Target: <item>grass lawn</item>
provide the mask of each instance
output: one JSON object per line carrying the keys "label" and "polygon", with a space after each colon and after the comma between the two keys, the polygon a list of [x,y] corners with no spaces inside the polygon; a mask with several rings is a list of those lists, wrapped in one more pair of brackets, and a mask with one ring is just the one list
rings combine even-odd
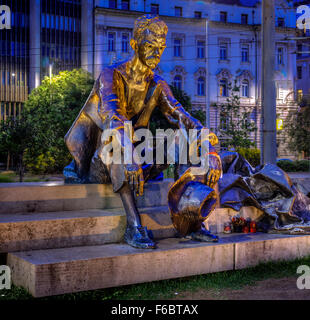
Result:
{"label": "grass lawn", "polygon": [[[255,267],[241,270],[222,272],[177,279],[153,282],[141,284],[105,289],[96,290],[37,299],[36,300],[52,301],[53,300],[69,300],[73,301],[80,300],[146,300],[170,299],[183,292],[194,292],[199,290],[226,289],[236,290],[241,289],[246,286],[253,286],[259,281],[273,278],[274,279],[284,278],[296,276],[297,280],[296,270],[299,265],[306,265],[310,266],[310,256],[308,257],[287,262],[288,261],[261,264]],[[0,291],[0,300],[30,300],[35,299],[23,289],[18,287],[13,286],[11,290],[4,290]]]}
{"label": "grass lawn", "polygon": [[[47,181],[56,180],[55,177],[58,180],[62,179],[62,175],[61,174],[49,175],[35,175],[28,173],[26,173],[24,177],[24,182],[43,182]],[[3,171],[1,172],[0,173],[0,183],[8,183],[19,182],[19,176],[13,171]]]}

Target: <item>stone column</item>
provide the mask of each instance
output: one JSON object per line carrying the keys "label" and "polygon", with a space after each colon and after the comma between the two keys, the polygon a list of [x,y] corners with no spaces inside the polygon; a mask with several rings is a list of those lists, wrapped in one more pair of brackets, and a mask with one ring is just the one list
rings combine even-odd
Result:
{"label": "stone column", "polygon": [[40,73],[41,51],[41,40],[40,36],[41,32],[41,1],[39,0],[30,0],[30,10],[29,25],[30,29],[29,54],[30,59],[29,60],[29,86],[30,90],[34,89],[40,85]]}
{"label": "stone column", "polygon": [[94,0],[82,0],[81,26],[82,31],[81,38],[81,67],[85,70],[93,74],[94,72],[94,23],[93,4]]}
{"label": "stone column", "polygon": [[274,56],[275,52],[275,0],[263,0],[262,13],[262,57],[262,86],[263,128],[263,132],[262,162],[263,164],[268,163],[276,164],[277,153],[276,132],[276,94],[274,76],[275,78],[275,60]]}
{"label": "stone column", "polygon": [[99,75],[103,67],[104,63],[104,58],[103,60],[104,54],[104,31],[105,33],[104,26],[102,25],[97,25],[96,23],[95,29],[96,27],[95,46],[95,59],[94,78],[96,79]]}

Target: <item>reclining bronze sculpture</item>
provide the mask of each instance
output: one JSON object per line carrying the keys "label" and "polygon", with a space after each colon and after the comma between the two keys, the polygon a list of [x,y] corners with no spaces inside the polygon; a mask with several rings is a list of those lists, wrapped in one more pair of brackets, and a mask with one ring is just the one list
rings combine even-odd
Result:
{"label": "reclining bronze sculpture", "polygon": [[[145,15],[135,20],[134,36],[130,43],[134,53],[133,57],[126,61],[104,68],[96,82],[88,99],[66,136],[65,141],[74,160],[64,171],[66,178],[74,182],[88,182],[105,183],[111,179],[114,192],[119,192],[127,217],[127,226],[124,239],[129,245],[139,248],[155,248],[156,244],[150,237],[146,227],[142,227],[133,192],[142,195],[144,183],[167,168],[168,164],[155,164],[143,166],[134,162],[130,164],[105,164],[102,155],[105,144],[101,139],[102,132],[107,129],[115,129],[119,134],[122,153],[126,144],[132,144],[132,151],[136,146],[135,142],[125,134],[124,125],[126,121],[131,121],[134,130],[148,127],[151,115],[155,108],[159,109],[166,118],[173,126],[187,130],[194,129],[200,131],[204,128],[201,123],[186,112],[179,102],[175,99],[167,83],[153,71],[157,65],[166,46],[166,37],[168,29],[165,23],[156,16]],[[217,241],[218,238],[205,229],[203,222],[214,208],[216,200],[216,195],[213,189],[221,175],[221,161],[213,146],[217,141],[216,135],[212,134],[209,136],[208,170],[200,175],[194,175],[192,169],[185,166],[186,172],[174,185],[169,193],[169,203],[174,225],[183,235],[191,234],[192,239],[199,241]],[[201,188],[198,198],[192,183]]]}

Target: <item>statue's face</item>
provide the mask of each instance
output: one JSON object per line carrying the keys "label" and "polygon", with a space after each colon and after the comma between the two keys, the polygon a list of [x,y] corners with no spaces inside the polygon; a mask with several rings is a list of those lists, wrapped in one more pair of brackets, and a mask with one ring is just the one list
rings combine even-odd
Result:
{"label": "statue's face", "polygon": [[163,52],[166,47],[166,39],[163,37],[157,37],[157,39],[155,35],[147,35],[137,46],[136,53],[138,56],[140,61],[145,65],[151,69],[155,69],[158,64],[160,61],[161,56]]}

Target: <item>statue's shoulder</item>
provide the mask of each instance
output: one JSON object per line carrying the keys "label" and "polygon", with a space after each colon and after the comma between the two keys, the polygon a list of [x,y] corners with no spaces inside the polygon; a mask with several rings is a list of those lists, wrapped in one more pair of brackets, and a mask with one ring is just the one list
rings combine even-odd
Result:
{"label": "statue's shoulder", "polygon": [[153,79],[153,80],[156,84],[167,85],[168,85],[166,81],[165,82],[164,78],[154,72]]}
{"label": "statue's shoulder", "polygon": [[104,81],[108,79],[110,79],[109,80],[113,78],[115,72],[120,73],[122,73],[121,74],[125,72],[127,63],[129,61],[123,61],[104,67],[101,72],[98,78],[100,82],[101,81]]}

